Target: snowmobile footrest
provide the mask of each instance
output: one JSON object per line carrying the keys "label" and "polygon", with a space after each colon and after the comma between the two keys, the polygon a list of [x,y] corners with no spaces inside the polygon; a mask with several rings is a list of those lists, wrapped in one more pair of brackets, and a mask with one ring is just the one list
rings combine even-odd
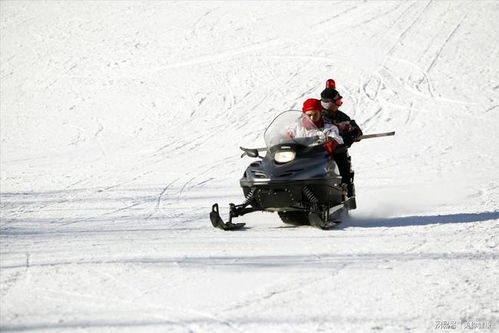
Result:
{"label": "snowmobile footrest", "polygon": [[219,228],[226,231],[242,229],[245,225],[245,223],[233,223],[230,221],[226,223],[224,222],[223,221],[219,214],[219,209],[218,204],[214,204],[212,207],[212,211],[210,213],[210,219],[212,224],[214,228]]}

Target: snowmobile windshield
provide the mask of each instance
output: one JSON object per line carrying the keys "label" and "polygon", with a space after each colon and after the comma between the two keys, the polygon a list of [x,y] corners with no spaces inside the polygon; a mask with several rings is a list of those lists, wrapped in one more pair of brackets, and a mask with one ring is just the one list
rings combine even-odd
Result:
{"label": "snowmobile windshield", "polygon": [[308,116],[300,111],[287,111],[278,115],[267,128],[264,134],[264,139],[268,148],[280,144],[298,144],[306,146],[312,146],[324,143],[325,141],[325,135],[313,122]]}

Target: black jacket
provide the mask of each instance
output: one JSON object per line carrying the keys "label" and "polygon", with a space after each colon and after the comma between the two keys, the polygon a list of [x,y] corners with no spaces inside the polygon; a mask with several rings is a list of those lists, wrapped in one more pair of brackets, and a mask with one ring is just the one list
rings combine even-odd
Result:
{"label": "black jacket", "polygon": [[348,121],[351,121],[351,118],[340,110],[334,112],[329,110],[324,110],[324,116],[325,120],[330,122],[332,123],[336,123]]}
{"label": "black jacket", "polygon": [[339,110],[335,111],[325,110],[324,111],[323,115],[326,122],[335,123],[349,122],[351,127],[350,131],[346,133],[340,133],[344,140],[346,146],[349,147],[354,143],[361,134],[362,136],[362,131],[356,122],[343,112]]}

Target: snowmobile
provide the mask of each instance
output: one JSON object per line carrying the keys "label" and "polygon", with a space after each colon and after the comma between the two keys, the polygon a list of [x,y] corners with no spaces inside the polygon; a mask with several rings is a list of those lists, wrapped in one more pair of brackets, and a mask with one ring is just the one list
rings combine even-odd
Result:
{"label": "snowmobile", "polygon": [[[240,205],[230,204],[229,221],[224,223],[220,216],[218,204],[213,204],[210,219],[213,226],[225,230],[236,230],[244,227],[246,223],[232,223],[233,218],[257,211],[277,212],[281,220],[285,223],[295,225],[310,225],[322,229],[329,229],[339,224],[348,211],[356,208],[355,189],[351,188],[348,196],[346,184],[342,184],[338,168],[333,158],[328,154],[323,145],[328,139],[322,131],[318,129],[309,117],[300,111],[287,111],[278,115],[267,128],[264,133],[265,148],[239,148],[244,152],[240,157],[248,156],[259,160],[251,162],[239,182],[246,200]],[[394,135],[392,132],[363,137]],[[355,172],[351,170],[349,175],[352,185]],[[338,145],[339,149],[347,149]],[[266,156],[261,155],[264,151]]]}

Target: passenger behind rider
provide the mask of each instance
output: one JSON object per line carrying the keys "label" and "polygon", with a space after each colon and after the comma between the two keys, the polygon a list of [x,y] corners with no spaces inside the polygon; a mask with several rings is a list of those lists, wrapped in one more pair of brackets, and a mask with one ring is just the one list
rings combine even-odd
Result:
{"label": "passenger behind rider", "polygon": [[343,104],[342,97],[335,88],[335,80],[329,79],[326,83],[326,88],[321,93],[321,104],[323,108],[323,115],[326,121],[331,123],[338,127],[341,136],[343,137],[345,145],[349,147],[355,142],[359,141],[359,137],[363,134],[358,124],[347,115],[338,109]]}
{"label": "passenger behind rider", "polygon": [[334,152],[333,156],[339,168],[343,183],[347,185],[348,192],[348,196],[354,195],[353,184],[353,180],[350,174],[351,164],[347,149],[355,142],[360,141],[360,136],[362,135],[362,131],[357,123],[339,109],[342,104],[342,97],[336,89],[335,81],[331,79],[326,81],[326,87],[321,93],[321,103],[323,107],[323,114],[326,122],[330,122],[337,126],[344,142],[342,149],[338,149]]}
{"label": "passenger behind rider", "polygon": [[[337,109],[341,104],[341,97],[337,91],[332,88],[325,88],[327,89],[320,95],[324,97],[320,101],[316,99],[309,99],[304,102],[302,111],[309,116],[316,126],[324,131],[329,140],[323,146],[333,158],[338,166],[342,179],[342,183],[346,188],[349,196],[354,195],[353,184],[353,180],[351,176],[351,165],[349,156],[347,150],[354,141],[358,141],[358,137],[363,134],[355,122],[351,120],[347,115]],[[324,117],[322,113],[329,114],[329,117]]]}
{"label": "passenger behind rider", "polygon": [[354,142],[359,141],[362,131],[357,123],[344,113],[339,110],[340,106],[343,104],[342,97],[336,89],[336,84],[333,79],[326,80],[326,88],[321,93],[321,104],[323,108],[323,113],[324,121],[335,125],[338,129],[340,134],[343,139],[344,144],[341,148],[337,149],[333,152],[333,157],[340,171],[341,177],[341,182],[347,186],[348,196],[354,195],[353,184],[353,180],[350,174],[351,166],[350,158],[347,151]]}

